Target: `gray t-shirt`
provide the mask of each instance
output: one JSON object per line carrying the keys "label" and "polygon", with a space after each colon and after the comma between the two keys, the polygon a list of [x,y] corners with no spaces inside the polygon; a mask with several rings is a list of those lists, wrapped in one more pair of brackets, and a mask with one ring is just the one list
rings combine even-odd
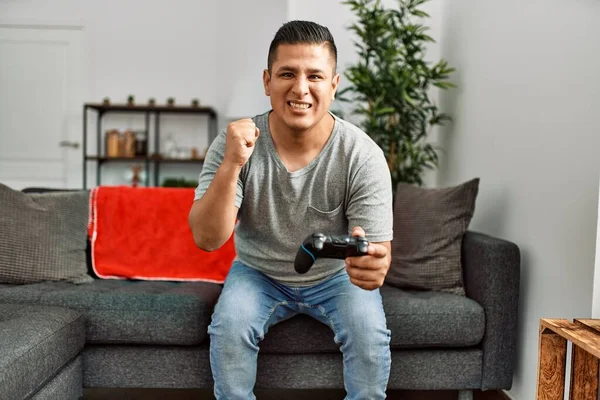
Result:
{"label": "gray t-shirt", "polygon": [[[315,232],[338,234],[348,234],[356,225],[363,228],[369,241],[374,242],[391,241],[393,236],[392,193],[390,173],[383,152],[371,138],[357,127],[335,116],[335,124],[330,138],[318,156],[302,169],[292,172],[287,171],[276,150],[269,130],[267,113],[252,118],[260,131],[253,153],[239,174],[235,204],[239,208],[238,221],[235,227],[234,240],[238,260],[287,285],[304,286],[316,284],[344,268],[344,260],[318,259],[307,274],[299,274],[295,272],[293,265],[297,251],[305,238]],[[212,143],[207,154],[195,194],[195,199],[201,198],[209,186],[224,156],[226,135],[224,130]]]}

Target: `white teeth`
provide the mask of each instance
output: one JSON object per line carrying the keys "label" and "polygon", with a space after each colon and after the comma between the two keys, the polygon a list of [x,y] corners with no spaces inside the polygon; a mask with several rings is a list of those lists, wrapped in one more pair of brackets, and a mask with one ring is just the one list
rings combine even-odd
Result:
{"label": "white teeth", "polygon": [[300,103],[289,102],[289,103],[293,108],[300,109],[307,109],[311,106],[308,104],[298,104]]}

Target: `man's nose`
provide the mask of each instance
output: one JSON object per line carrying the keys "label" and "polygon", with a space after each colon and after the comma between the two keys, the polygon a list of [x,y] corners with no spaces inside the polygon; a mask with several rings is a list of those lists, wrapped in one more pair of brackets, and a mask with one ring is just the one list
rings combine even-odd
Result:
{"label": "man's nose", "polygon": [[295,81],[292,90],[295,96],[301,97],[308,93],[309,83],[306,77],[300,76],[298,76]]}

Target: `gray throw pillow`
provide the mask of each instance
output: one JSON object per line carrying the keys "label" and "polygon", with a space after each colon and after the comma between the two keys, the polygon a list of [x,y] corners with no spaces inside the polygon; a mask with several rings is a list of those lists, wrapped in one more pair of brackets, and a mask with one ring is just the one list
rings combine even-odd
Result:
{"label": "gray throw pillow", "polygon": [[0,183],[0,283],[24,284],[45,281],[65,281],[78,284],[92,282],[92,277],[87,273],[86,256],[87,225],[89,216],[89,191],[57,192],[28,194],[12,189]]}
{"label": "gray throw pillow", "polygon": [[390,269],[386,278],[386,283],[408,289],[429,290],[447,292],[465,295],[462,275],[461,254],[462,240],[472,218],[479,186],[479,177],[457,186],[442,188],[427,188],[401,183],[397,186],[394,209],[394,237],[392,243],[392,260]]}

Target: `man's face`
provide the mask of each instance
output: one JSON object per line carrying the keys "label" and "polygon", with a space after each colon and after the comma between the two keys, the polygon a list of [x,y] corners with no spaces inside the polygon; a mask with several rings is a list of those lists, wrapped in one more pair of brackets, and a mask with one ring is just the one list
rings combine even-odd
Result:
{"label": "man's face", "polygon": [[294,131],[305,131],[317,125],[327,113],[339,83],[339,74],[334,74],[334,59],[328,48],[324,45],[302,44],[288,45],[278,45],[276,56],[271,69],[271,73],[265,70],[263,76],[266,95],[270,96],[271,105],[277,118]]}

